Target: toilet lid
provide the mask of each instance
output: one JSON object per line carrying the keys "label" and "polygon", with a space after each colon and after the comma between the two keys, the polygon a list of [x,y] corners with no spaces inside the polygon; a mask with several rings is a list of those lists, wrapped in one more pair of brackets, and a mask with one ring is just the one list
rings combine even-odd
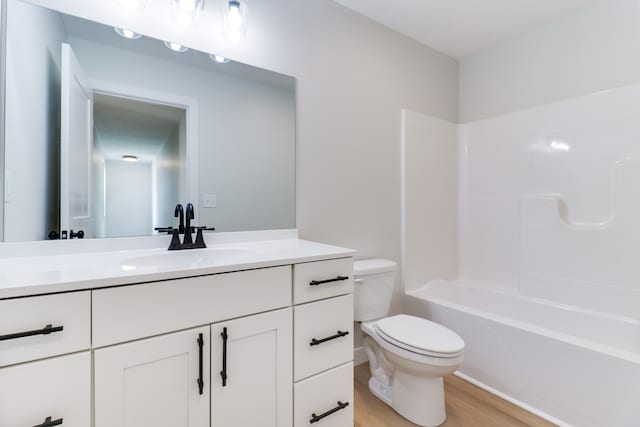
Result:
{"label": "toilet lid", "polygon": [[439,357],[454,357],[460,354],[464,348],[464,342],[461,337],[454,332],[443,326],[425,319],[407,315],[398,315],[379,320],[376,325],[381,337],[389,342],[398,346],[417,353]]}

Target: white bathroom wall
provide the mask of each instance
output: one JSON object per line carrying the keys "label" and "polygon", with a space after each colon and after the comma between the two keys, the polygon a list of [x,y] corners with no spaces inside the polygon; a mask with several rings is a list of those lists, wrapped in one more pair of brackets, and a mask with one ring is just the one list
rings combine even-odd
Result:
{"label": "white bathroom wall", "polygon": [[460,121],[464,123],[591,93],[640,81],[640,3],[636,0],[594,0],[572,14],[489,49],[474,54],[460,62]]}
{"label": "white bathroom wall", "polygon": [[215,52],[246,63],[294,76],[297,80],[296,224],[304,238],[360,249],[359,257],[380,256],[400,261],[400,110],[404,108],[456,122],[458,115],[458,65],[456,61],[353,12],[329,0],[286,0],[252,1],[246,42],[235,46],[224,39],[220,14],[216,7],[205,8],[197,29],[182,31],[170,20],[170,2],[149,2],[142,13],[127,14],[117,9],[115,2],[98,0],[71,2],[64,0],[38,0],[38,3],[87,18],[128,28],[162,39],[169,39],[208,52]]}
{"label": "white bathroom wall", "polygon": [[[59,206],[58,156],[59,146],[60,62],[61,44],[65,39],[64,29],[58,15],[43,9],[37,9],[21,2],[10,2],[9,12],[14,17],[7,28],[6,87],[6,102],[13,107],[5,112],[5,139],[12,142],[5,145],[4,162],[6,183],[4,236],[6,241],[40,240],[45,239],[50,230],[56,229]],[[27,168],[19,167],[26,158],[33,167]]]}
{"label": "white bathroom wall", "polygon": [[[283,88],[232,77],[227,75],[180,64],[179,55],[174,62],[69,36],[69,41],[89,78],[195,99],[198,103],[199,119],[199,184],[200,200],[204,194],[216,194],[218,203],[216,208],[206,209],[201,206],[196,218],[199,223],[215,226],[218,231],[234,231],[264,229],[292,228],[295,223],[295,96],[293,92]],[[121,67],[121,63],[136,64],[135,68]],[[260,208],[260,215],[255,215],[256,205]],[[196,200],[179,200],[185,204]]]}
{"label": "white bathroom wall", "polygon": [[461,278],[516,291],[532,297],[613,314],[639,318],[640,288],[637,281],[637,255],[640,251],[640,229],[635,225],[640,214],[640,191],[637,184],[640,180],[640,85],[637,84],[463,125],[461,130],[462,170],[462,241]]}
{"label": "white bathroom wall", "polygon": [[429,281],[435,279],[455,279],[458,274],[458,222],[457,218],[458,206],[458,126],[454,123],[406,110],[402,110],[402,240],[402,276],[405,290],[412,290],[423,286]]}

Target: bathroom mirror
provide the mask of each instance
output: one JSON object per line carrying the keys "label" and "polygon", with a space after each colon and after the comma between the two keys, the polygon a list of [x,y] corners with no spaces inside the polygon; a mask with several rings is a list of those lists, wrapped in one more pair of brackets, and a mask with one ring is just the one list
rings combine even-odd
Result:
{"label": "bathroom mirror", "polygon": [[7,0],[6,9],[4,148],[2,167],[4,202],[3,241],[28,241],[52,238],[105,237],[153,235],[157,227],[175,226],[174,208],[177,203],[193,203],[196,208],[196,223],[225,231],[295,228],[295,82],[293,78],[140,35],[67,15],[19,0]]}

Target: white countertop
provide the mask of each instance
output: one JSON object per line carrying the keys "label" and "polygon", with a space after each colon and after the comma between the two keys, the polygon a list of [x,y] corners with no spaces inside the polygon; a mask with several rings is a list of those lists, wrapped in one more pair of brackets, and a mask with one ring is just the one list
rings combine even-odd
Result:
{"label": "white countertop", "polygon": [[270,240],[242,241],[208,244],[208,248],[182,251],[169,251],[165,248],[150,248],[127,250],[96,251],[84,253],[73,253],[4,257],[0,258],[0,299],[106,287],[220,273],[337,258],[354,256],[357,251],[293,238]]}

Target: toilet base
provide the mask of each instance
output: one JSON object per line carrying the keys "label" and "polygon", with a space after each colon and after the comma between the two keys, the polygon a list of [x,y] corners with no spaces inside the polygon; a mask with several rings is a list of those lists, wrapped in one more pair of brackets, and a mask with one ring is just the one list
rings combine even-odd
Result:
{"label": "toilet base", "polygon": [[[405,418],[416,424],[426,427],[433,427],[438,426],[445,422],[446,418],[444,387],[443,377],[417,377],[413,374],[406,373],[401,370],[396,370],[393,380],[391,406],[393,409]],[[421,396],[417,400],[416,396]]]}
{"label": "toilet base", "polygon": [[375,377],[371,377],[368,383],[370,392],[375,396],[387,404],[387,405],[392,406],[392,390],[390,387],[382,385]]}

